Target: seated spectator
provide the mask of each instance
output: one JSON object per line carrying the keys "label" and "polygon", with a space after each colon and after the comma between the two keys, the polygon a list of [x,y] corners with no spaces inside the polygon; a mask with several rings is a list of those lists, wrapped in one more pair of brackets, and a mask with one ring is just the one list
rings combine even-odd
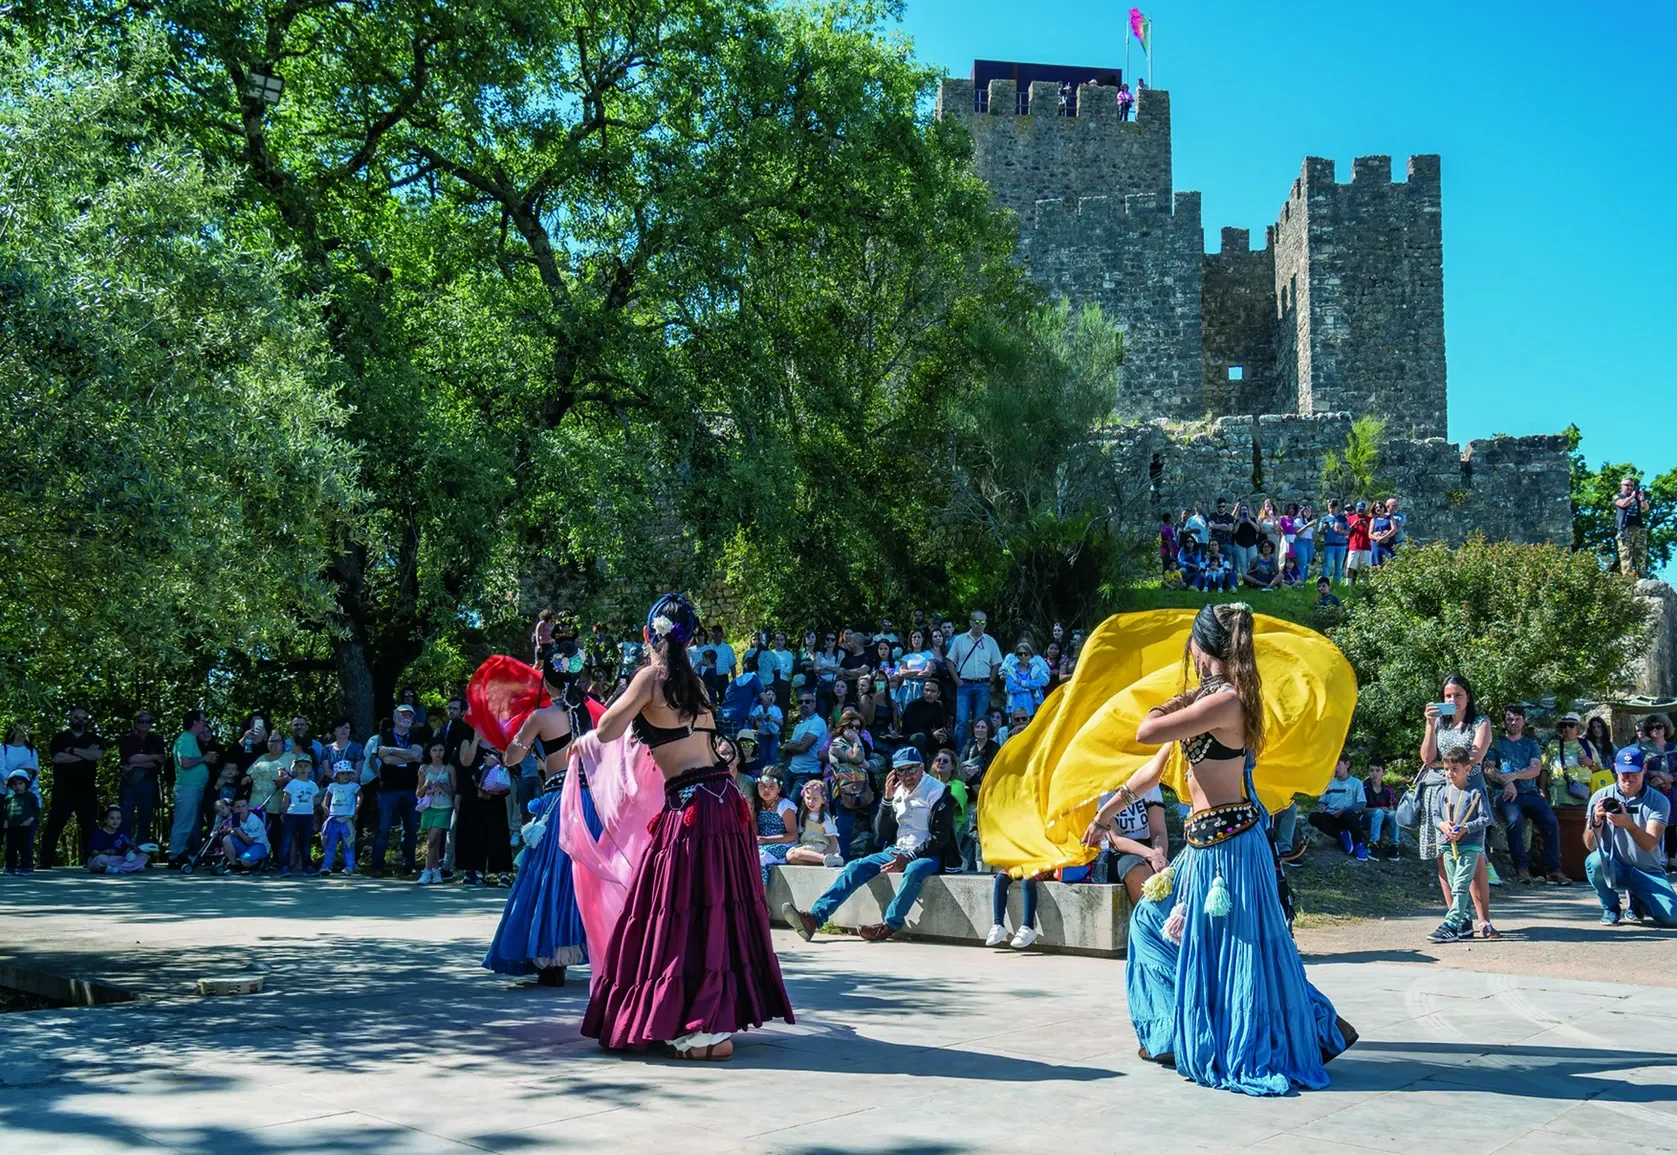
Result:
{"label": "seated spectator", "polygon": [[1316,607],[1318,618],[1325,613],[1331,613],[1336,619],[1342,608],[1342,601],[1336,595],[1331,592],[1331,581],[1326,577],[1321,577],[1317,583],[1318,597]]}
{"label": "seated spectator", "polygon": [[1592,745],[1580,736],[1581,720],[1576,713],[1568,713],[1556,723],[1556,736],[1545,751],[1549,780],[1549,799],[1552,807],[1585,807],[1593,791],[1590,784],[1592,775],[1597,768],[1596,753]]}
{"label": "seated spectator", "polygon": [[1280,578],[1281,585],[1286,588],[1293,588],[1303,584],[1304,578],[1300,571],[1298,557],[1290,553],[1283,562]]}
{"label": "seated spectator", "polygon": [[1043,699],[1049,680],[1049,673],[1046,662],[1036,656],[1030,641],[1021,639],[1012,654],[1002,661],[1001,667],[1009,709],[1023,708],[1028,715],[1033,715]]}
{"label": "seated spectator", "polygon": [[[1646,717],[1638,729],[1642,739],[1640,745],[1644,755],[1645,779],[1649,787],[1663,793],[1669,802],[1677,800],[1677,747],[1670,744],[1671,729],[1669,721],[1661,713]],[[1664,849],[1669,860],[1677,854],[1677,830],[1668,824]]]}
{"label": "seated spectator", "polygon": [[923,682],[921,699],[909,704],[903,712],[900,727],[905,738],[921,751],[922,762],[929,752],[953,744],[953,727],[942,698],[942,688],[936,680],[928,679]]}
{"label": "seated spectator", "polygon": [[[871,751],[864,731],[861,713],[854,709],[846,709],[838,719],[834,737],[828,749],[828,762],[834,769],[855,770],[864,768]],[[799,783],[797,788],[801,797],[803,784]]]}
{"label": "seated spectator", "polygon": [[1247,587],[1266,590],[1278,589],[1282,580],[1275,561],[1275,545],[1266,537],[1258,543],[1257,555],[1252,561],[1243,577],[1243,584]]}
{"label": "seated spectator", "polygon": [[1363,783],[1350,775],[1350,754],[1342,750],[1333,772],[1333,776],[1308,819],[1311,825],[1337,839],[1342,851],[1360,861],[1367,861],[1369,857],[1363,834],[1363,815],[1366,805]]}
{"label": "seated spectator", "polygon": [[7,774],[4,816],[5,832],[5,868],[8,875],[20,875],[34,873],[34,843],[41,810],[40,800],[31,792],[31,777],[26,769],[18,766]]}
{"label": "seated spectator", "polygon": [[[1664,871],[1661,847],[1670,814],[1670,804],[1664,796],[1646,786],[1642,750],[1629,745],[1615,755],[1615,784],[1597,790],[1589,800],[1584,842],[1587,851],[1586,874],[1601,903],[1603,925],[1617,925],[1626,915],[1633,920],[1647,919],[1665,928],[1677,928],[1677,895]],[[1629,892],[1629,912],[1621,906],[1620,891]]]}
{"label": "seated spectator", "polygon": [[1210,545],[1204,561],[1199,588],[1206,592],[1233,591],[1237,586],[1235,570],[1227,557],[1223,555],[1220,544],[1214,540]]}
{"label": "seated spectator", "polygon": [[974,719],[972,735],[961,757],[958,767],[958,774],[975,798],[991,762],[999,750],[999,746],[991,737],[991,724],[988,718]]}
{"label": "seated spectator", "polygon": [[737,733],[734,740],[735,758],[734,762],[736,783],[748,799],[755,789],[755,782],[768,764],[761,758],[761,748],[756,731],[749,729],[743,729]]}
{"label": "seated spectator", "polygon": [[992,896],[993,925],[986,937],[985,946],[997,947],[1006,942],[1014,950],[1025,950],[1040,938],[1036,915],[1039,881],[1053,881],[1068,884],[1087,882],[1092,878],[1092,866],[1082,865],[1041,872],[1021,880],[1023,898],[1020,925],[1009,942],[1006,925],[1007,897],[1014,879],[1006,872],[996,872],[993,877]]}
{"label": "seated spectator", "polygon": [[832,801],[832,813],[839,842],[839,853],[846,862],[871,851],[871,831],[877,798],[873,780],[873,768],[877,758],[864,767],[830,764],[826,779],[827,795]]}
{"label": "seated spectator", "polygon": [[1385,764],[1382,757],[1374,756],[1368,760],[1364,790],[1366,807],[1365,838],[1371,857],[1384,857],[1394,861],[1400,858],[1398,829],[1396,821],[1397,796],[1393,788],[1384,783]]}
{"label": "seated spectator", "polygon": [[122,830],[123,812],[119,806],[109,805],[104,812],[102,826],[93,832],[90,844],[90,856],[87,863],[88,869],[94,873],[119,874],[143,871],[150,860]]}
{"label": "seated spectator", "polygon": [[1617,746],[1613,741],[1605,718],[1598,714],[1589,719],[1585,726],[1584,739],[1593,752],[1594,768],[1591,775],[1591,792],[1614,784]]}
{"label": "seated spectator", "polygon": [[1178,552],[1177,563],[1184,588],[1203,589],[1206,554],[1203,546],[1198,540],[1191,537],[1184,537]]}
{"label": "seated spectator", "polygon": [[949,869],[956,871],[963,869],[969,855],[969,848],[976,852],[976,840],[974,828],[975,812],[972,801],[975,796],[966,783],[956,777],[954,753],[948,749],[941,749],[935,754],[928,772],[933,778],[942,783],[955,801],[955,828],[957,846],[961,853],[962,865]]}
{"label": "seated spectator", "polygon": [[1518,881],[1528,884],[1534,880],[1529,868],[1525,825],[1528,817],[1537,823],[1543,846],[1543,877],[1536,879],[1565,887],[1572,881],[1560,870],[1558,820],[1550,804],[1539,789],[1538,780],[1543,771],[1542,750],[1537,740],[1525,732],[1526,716],[1523,706],[1515,704],[1505,708],[1504,734],[1493,742],[1484,770],[1496,813],[1504,825]]}
{"label": "seated spectator", "polygon": [[818,898],[807,913],[788,902],[781,909],[791,927],[807,942],[851,894],[879,874],[902,873],[903,879],[881,922],[859,928],[860,937],[869,942],[885,941],[901,930],[926,878],[960,865],[954,827],[954,798],[937,780],[925,774],[920,753],[912,746],[904,746],[895,753],[885,789],[887,804],[879,813],[879,836],[889,849],[851,861],[830,888]]}
{"label": "seated spectator", "polygon": [[786,863],[788,853],[799,840],[800,830],[797,818],[797,807],[783,794],[783,781],[777,772],[770,771],[757,780],[753,805],[762,880],[767,886],[769,867]]}
{"label": "seated spectator", "polygon": [[224,874],[235,871],[257,871],[271,854],[266,826],[261,816],[251,813],[247,799],[236,799],[228,809],[223,803],[217,803],[218,831],[225,829],[222,839],[223,862],[217,865],[215,873]]}
{"label": "seated spectator", "polygon": [[1030,717],[1021,710],[1016,710],[1009,713],[1007,726],[1003,728],[998,743],[1003,743],[1012,736],[1021,733],[1029,725]]}
{"label": "seated spectator", "polygon": [[1103,825],[1099,820],[1117,795],[1116,791],[1104,794],[1098,799],[1097,824],[1104,826],[1096,873],[1123,885],[1133,905],[1141,901],[1143,887],[1147,879],[1164,870],[1168,864],[1168,840],[1162,791],[1156,786],[1113,812]]}
{"label": "seated spectator", "polygon": [[839,851],[838,827],[829,807],[826,786],[821,780],[811,780],[804,785],[796,818],[799,841],[783,854],[786,864],[840,867],[845,862]]}
{"label": "seated spectator", "polygon": [[798,690],[798,716],[791,738],[782,743],[781,751],[789,755],[787,767],[793,789],[801,791],[802,783],[820,775],[822,766],[822,748],[826,745],[829,731],[826,723],[816,711],[817,693],[806,685]]}

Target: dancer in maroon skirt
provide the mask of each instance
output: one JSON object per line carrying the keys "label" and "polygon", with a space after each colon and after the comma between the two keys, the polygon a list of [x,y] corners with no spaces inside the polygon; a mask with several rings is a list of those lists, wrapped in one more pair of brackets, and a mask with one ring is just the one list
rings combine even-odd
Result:
{"label": "dancer in maroon skirt", "polygon": [[795,1021],[773,949],[749,806],[713,745],[716,721],[702,682],[690,665],[685,648],[701,626],[696,612],[685,597],[674,593],[659,599],[648,615],[645,636],[652,658],[598,722],[595,736],[610,743],[628,729],[651,750],[665,780],[666,804],[652,825],[653,842],[641,862],[626,903],[593,982],[581,1033],[612,1049],[662,1044],[684,1059],[726,1059],[734,1052],[730,1035],[776,1017]]}

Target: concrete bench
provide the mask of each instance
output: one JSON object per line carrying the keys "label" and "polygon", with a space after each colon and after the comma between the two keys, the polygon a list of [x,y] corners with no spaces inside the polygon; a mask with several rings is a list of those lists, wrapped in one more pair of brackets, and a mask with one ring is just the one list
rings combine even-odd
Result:
{"label": "concrete bench", "polygon": [[[1037,925],[1041,935],[1032,949],[1112,958],[1125,952],[1131,903],[1122,885],[1038,883]],[[930,941],[981,945],[991,925],[992,874],[943,874],[928,879],[902,933],[907,937]],[[839,877],[838,869],[808,866],[771,867],[767,894],[772,921],[782,924],[781,904],[789,901],[804,911]],[[880,874],[850,896],[830,919],[832,924],[849,929],[881,921],[901,878]],[[1023,898],[1023,885],[1015,883],[1009,893],[1009,930],[1018,928]]]}

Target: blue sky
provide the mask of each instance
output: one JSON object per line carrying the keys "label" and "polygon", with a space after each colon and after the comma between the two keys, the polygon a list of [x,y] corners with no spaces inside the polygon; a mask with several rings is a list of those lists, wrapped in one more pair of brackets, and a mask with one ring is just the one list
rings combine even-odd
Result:
{"label": "blue sky", "polygon": [[[1155,84],[1172,92],[1175,188],[1202,191],[1205,234],[1214,249],[1221,226],[1248,227],[1256,239],[1276,215],[1305,155],[1333,157],[1345,182],[1354,155],[1391,154],[1398,177],[1409,154],[1441,153],[1444,195],[1446,327],[1451,439],[1555,432],[1576,421],[1588,460],[1630,461],[1656,474],[1677,466],[1677,439],[1672,434],[1677,298],[1677,138],[1668,54],[1677,39],[1677,3],[1405,3],[1155,0],[1140,5],[1155,24]],[[1123,67],[1130,3],[908,0],[903,24],[921,59],[961,77],[977,58]],[[1142,63],[1138,45],[1131,52],[1132,76]]]}

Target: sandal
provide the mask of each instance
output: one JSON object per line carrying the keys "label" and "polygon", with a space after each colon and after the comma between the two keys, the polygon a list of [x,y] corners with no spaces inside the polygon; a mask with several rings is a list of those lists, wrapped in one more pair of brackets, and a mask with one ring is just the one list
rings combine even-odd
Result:
{"label": "sandal", "polygon": [[1502,933],[1490,922],[1486,922],[1482,924],[1480,931],[1480,937],[1487,940],[1496,939],[1503,937]]}
{"label": "sandal", "polygon": [[722,1042],[705,1046],[695,1046],[684,1051],[670,1045],[668,1049],[670,1057],[685,1061],[725,1061],[733,1056],[733,1042],[729,1039]]}

